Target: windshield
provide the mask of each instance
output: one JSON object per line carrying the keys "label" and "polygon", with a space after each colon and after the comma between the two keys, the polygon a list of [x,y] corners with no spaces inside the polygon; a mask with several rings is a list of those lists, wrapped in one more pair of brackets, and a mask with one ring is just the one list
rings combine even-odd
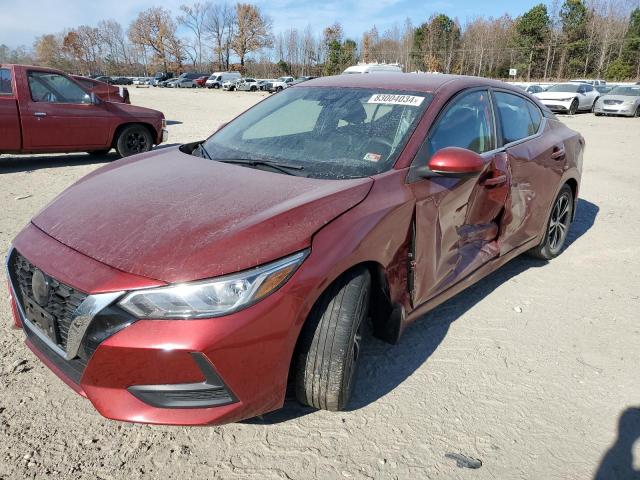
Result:
{"label": "windshield", "polygon": [[548,92],[568,92],[575,93],[577,92],[579,87],[580,87],[580,84],[557,84],[550,87],[545,91]]}
{"label": "windshield", "polygon": [[212,160],[244,159],[280,162],[301,167],[299,174],[310,177],[335,179],[364,177],[390,170],[414,129],[418,120],[432,98],[431,94],[377,89],[349,88],[295,87],[283,91],[256,105],[209,138],[203,145]]}
{"label": "windshield", "polygon": [[614,88],[607,93],[610,95],[633,96],[640,96],[640,86],[619,86]]}

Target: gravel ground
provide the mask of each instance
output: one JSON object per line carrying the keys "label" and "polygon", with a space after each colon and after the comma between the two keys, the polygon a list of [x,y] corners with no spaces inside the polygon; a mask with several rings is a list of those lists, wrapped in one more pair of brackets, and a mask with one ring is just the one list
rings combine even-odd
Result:
{"label": "gravel ground", "polygon": [[[605,118],[584,114],[562,119],[585,136],[587,147],[580,203],[567,250],[549,264],[522,256],[435,310],[407,330],[399,346],[391,347],[369,336],[351,410],[340,414],[305,409],[290,401],[283,410],[244,422],[219,427],[189,428],[125,424],[102,419],[87,401],[76,395],[37,360],[24,344],[22,332],[10,329],[10,312],[6,294],[0,301],[0,480],[30,478],[83,479],[182,478],[239,478],[282,479],[333,478],[592,479],[609,448],[608,459],[619,460],[628,468],[640,468],[640,423],[638,411],[629,408],[639,405],[640,327],[638,323],[640,240],[640,119]],[[116,156],[97,158],[79,155],[0,158],[0,251],[5,255],[11,240],[30,218],[68,185]],[[214,91],[131,89],[133,103],[162,110],[169,121],[170,143],[198,140],[265,95]],[[626,409],[620,432],[618,421]]]}

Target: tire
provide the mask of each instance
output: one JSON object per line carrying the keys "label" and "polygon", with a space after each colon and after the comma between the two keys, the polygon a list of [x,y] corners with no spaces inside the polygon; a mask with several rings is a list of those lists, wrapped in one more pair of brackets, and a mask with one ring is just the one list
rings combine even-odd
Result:
{"label": "tire", "polygon": [[343,410],[349,402],[355,381],[364,328],[368,314],[371,285],[371,277],[368,269],[360,268],[347,273],[331,285],[314,306],[302,330],[296,349],[294,371],[296,398],[303,404],[320,409],[335,411]]}
{"label": "tire", "polygon": [[598,96],[594,101],[590,110],[591,113],[594,113],[596,104],[599,98]]}
{"label": "tire", "polygon": [[220,85],[216,84],[214,84],[213,87],[215,89],[219,89],[220,87]]}
{"label": "tire", "polygon": [[103,156],[107,155],[110,151],[112,149],[104,149],[102,150],[98,150],[86,152],[90,155],[93,156]]}
{"label": "tire", "polygon": [[574,98],[574,99],[571,104],[568,112],[570,115],[574,115],[576,114],[578,110],[579,104],[578,100]]}
{"label": "tire", "polygon": [[560,191],[554,202],[549,218],[546,224],[545,234],[541,244],[528,252],[532,256],[546,260],[550,260],[558,256],[561,252],[566,242],[568,231],[570,227],[574,209],[574,203],[573,192],[569,186],[565,184]]}
{"label": "tire", "polygon": [[253,92],[257,91],[257,88],[254,86],[253,85],[250,89],[251,92]]}
{"label": "tire", "polygon": [[116,150],[122,157],[126,157],[132,155],[149,151],[153,145],[153,140],[151,134],[148,129],[141,125],[137,125],[133,124],[126,127],[119,133],[116,142]]}
{"label": "tire", "polygon": [[276,87],[275,91],[276,93],[282,91],[283,89],[283,87],[279,86],[277,87]]}
{"label": "tire", "polygon": [[636,109],[635,114],[634,116],[636,117],[640,117],[640,105],[638,105],[638,107]]}

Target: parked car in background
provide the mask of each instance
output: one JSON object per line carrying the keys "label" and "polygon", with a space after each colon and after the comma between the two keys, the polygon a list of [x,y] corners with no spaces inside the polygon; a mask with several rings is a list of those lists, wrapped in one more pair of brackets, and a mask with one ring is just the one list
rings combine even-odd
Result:
{"label": "parked car in background", "polygon": [[206,80],[205,85],[208,88],[213,88],[215,89],[222,88],[223,83],[229,81],[233,81],[240,80],[241,76],[240,72],[235,71],[233,72],[215,72]]}
{"label": "parked car in background", "polygon": [[206,80],[210,77],[208,75],[204,75],[194,80],[194,82],[198,88],[203,88],[205,84]]}
{"label": "parked car in background", "polygon": [[228,80],[222,83],[222,90],[227,91],[234,91],[236,88],[236,82],[241,81],[239,80]]}
{"label": "parked car in background", "polygon": [[71,77],[87,90],[89,93],[93,93],[102,100],[105,101],[130,104],[130,95],[128,89],[125,87],[111,85],[98,80],[76,75],[71,75]]}
{"label": "parked car in background", "polygon": [[362,63],[357,65],[349,67],[344,70],[343,74],[359,74],[382,73],[402,73],[402,67],[398,64],[372,63]]}
{"label": "parked car in background", "polygon": [[599,95],[598,91],[590,84],[578,82],[566,82],[553,85],[543,92],[534,94],[538,99],[552,111],[566,113],[573,115],[580,111],[591,111]]}
{"label": "parked car in background", "polygon": [[606,85],[598,85],[593,87],[598,91],[598,92],[601,96],[608,93],[614,88],[617,86],[612,84],[608,84]]}
{"label": "parked car in background", "polygon": [[598,99],[593,110],[595,115],[610,115],[633,116],[640,117],[640,85],[622,85],[616,87]]}
{"label": "parked car in background", "polygon": [[98,76],[93,79],[100,81],[104,83],[111,84],[109,85],[114,84],[114,80],[112,77],[108,76]]}
{"label": "parked car in background", "polygon": [[177,82],[178,82],[178,78],[170,78],[170,79],[163,81],[158,84],[159,87],[168,88],[174,88]]}
{"label": "parked car in background", "polygon": [[267,84],[271,83],[275,80],[271,79],[261,79],[257,81],[259,91],[267,90],[266,89]]}
{"label": "parked car in background", "polygon": [[239,91],[258,91],[258,83],[255,79],[251,78],[245,78],[238,80],[235,84],[235,89]]}
{"label": "parked car in background", "polygon": [[113,84],[118,85],[132,85],[133,83],[132,79],[128,77],[117,77],[113,78]]}
{"label": "parked car in background", "polygon": [[83,152],[104,154],[114,147],[122,157],[149,151],[153,146],[166,141],[167,135],[164,115],[159,111],[127,104],[101,100],[98,94],[87,89],[78,81],[58,70],[29,66],[0,64],[0,76],[2,83],[0,98],[0,153],[28,153]]}
{"label": "parked car in background", "polygon": [[294,77],[288,76],[283,76],[273,81],[269,82],[265,85],[265,90],[271,92],[278,92],[288,87],[295,81]]}
{"label": "parked car in background", "polygon": [[173,78],[174,77],[173,73],[169,72],[156,72],[156,73],[153,79],[150,83],[153,86],[160,86],[161,83]]}
{"label": "parked car in background", "polygon": [[180,75],[175,83],[175,87],[180,88],[196,88],[197,86],[195,80],[207,75],[200,73],[188,72],[190,73],[184,73]]}
{"label": "parked car in background", "polygon": [[597,86],[606,85],[607,82],[605,80],[597,79],[573,79],[569,82],[585,83],[589,84],[593,86]]}
{"label": "parked car in background", "polygon": [[[562,252],[573,220],[582,172],[584,139],[526,93],[500,82],[471,76],[396,74],[329,76],[291,87],[245,111],[206,140],[152,152],[94,170],[42,209],[12,242],[7,261],[11,309],[16,327],[22,327],[29,346],[47,366],[107,418],[138,423],[204,425],[234,422],[282,407],[289,383],[301,403],[334,412],[348,408],[371,318],[373,335],[396,344],[407,325],[524,252],[549,261]],[[383,356],[368,355],[367,362],[388,362]],[[367,381],[389,383],[385,376],[368,376]]]}

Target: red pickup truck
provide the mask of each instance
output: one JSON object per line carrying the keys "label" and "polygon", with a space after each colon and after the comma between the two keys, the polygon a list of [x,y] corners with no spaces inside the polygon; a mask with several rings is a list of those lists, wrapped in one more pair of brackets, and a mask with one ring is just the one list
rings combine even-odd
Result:
{"label": "red pickup truck", "polygon": [[127,104],[104,101],[70,76],[58,70],[31,66],[0,64],[0,153],[35,153],[84,152],[104,154],[114,147],[122,157],[144,152],[167,140],[166,122],[163,114],[159,111]]}

